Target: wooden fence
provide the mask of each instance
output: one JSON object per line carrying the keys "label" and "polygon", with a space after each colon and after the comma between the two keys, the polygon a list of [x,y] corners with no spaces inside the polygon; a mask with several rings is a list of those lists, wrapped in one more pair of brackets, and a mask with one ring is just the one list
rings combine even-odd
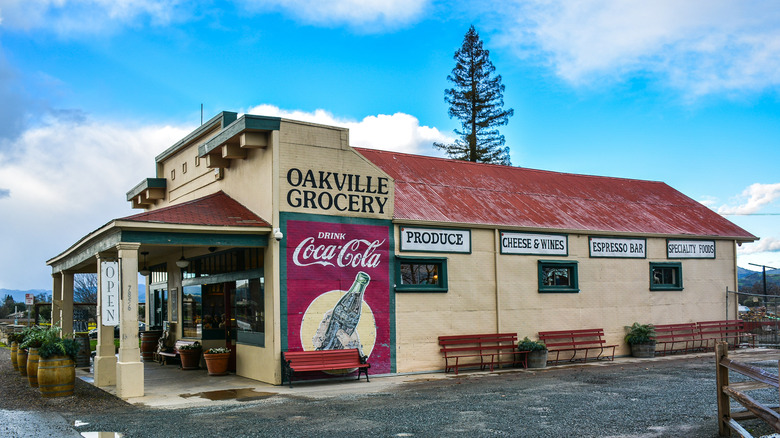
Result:
{"label": "wooden fence", "polygon": [[[760,403],[745,392],[745,391],[768,388],[774,388],[777,392],[780,400],[780,387],[778,376],[763,369],[746,363],[744,361],[755,360],[766,360],[770,358],[767,354],[759,355],[739,354],[734,357],[744,360],[738,361],[728,357],[728,344],[724,342],[718,342],[715,349],[716,359],[717,406],[718,410],[719,432],[720,436],[730,436],[732,431],[746,438],[752,438],[752,435],[737,421],[758,418],[763,420],[777,432],[780,432],[780,417],[777,406],[768,406]],[[752,379],[748,381],[729,383],[729,371],[733,371]],[[747,410],[731,412],[731,399],[740,403]],[[780,360],[778,360],[778,369],[780,374]],[[771,356],[772,359],[777,358],[776,354]]]}

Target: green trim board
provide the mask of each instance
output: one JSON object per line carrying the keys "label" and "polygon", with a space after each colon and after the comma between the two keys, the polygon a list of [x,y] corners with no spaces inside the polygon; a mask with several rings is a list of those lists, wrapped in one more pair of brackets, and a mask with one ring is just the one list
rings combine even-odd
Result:
{"label": "green trim board", "polygon": [[167,180],[164,178],[147,178],[138,183],[134,188],[127,192],[126,197],[127,201],[131,200],[145,190],[152,188],[160,188],[165,189],[167,186]]}
{"label": "green trim board", "polygon": [[198,149],[198,156],[202,157],[229,141],[234,137],[245,131],[271,131],[280,129],[281,122],[281,118],[275,117],[260,116],[245,114],[227,126],[224,126],[222,130],[215,136],[206,142],[200,145]]}
{"label": "green trim board", "polygon": [[[382,226],[387,228],[388,232],[389,257],[388,264],[388,291],[389,309],[388,309],[390,345],[389,344],[391,373],[395,373],[397,369],[396,336],[396,307],[392,281],[395,277],[395,261],[394,227],[391,220],[348,217],[289,212],[280,212],[280,229],[286,237],[288,230],[288,221],[300,221],[334,223]],[[279,303],[280,307],[280,323],[281,351],[286,351],[290,348],[288,344],[289,332],[288,321],[289,315],[287,311],[288,307],[287,272],[287,239],[283,238],[279,243],[280,295]]]}
{"label": "green trim board", "polygon": [[216,246],[263,247],[268,246],[268,234],[239,234],[205,233],[185,233],[148,231],[126,230],[121,231],[121,242],[134,242],[144,244],[195,245]]}
{"label": "green trim board", "polygon": [[[580,291],[578,284],[578,261],[546,260],[538,260],[538,291],[541,293],[579,293]],[[545,284],[545,279],[548,273],[547,270],[554,271],[566,270],[567,274],[568,284],[555,285]],[[552,272],[550,274],[554,275],[556,273]]]}
{"label": "green trim board", "polygon": [[217,127],[221,129],[235,122],[237,118],[237,113],[227,111],[223,111],[218,114],[200,126],[181,140],[161,153],[155,158],[155,162],[158,163],[164,160],[177,151],[181,146],[194,140]]}
{"label": "green trim board", "polygon": [[399,247],[401,252],[431,252],[471,254],[472,250],[471,229],[466,229],[435,227],[418,227],[399,225]]}

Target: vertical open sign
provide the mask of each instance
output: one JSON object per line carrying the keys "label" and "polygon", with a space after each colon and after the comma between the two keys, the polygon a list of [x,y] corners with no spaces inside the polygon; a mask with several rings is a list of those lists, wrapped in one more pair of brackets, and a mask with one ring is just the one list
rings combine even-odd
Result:
{"label": "vertical open sign", "polygon": [[101,261],[101,304],[102,326],[117,326],[119,323],[119,290],[120,292],[119,263],[116,261]]}

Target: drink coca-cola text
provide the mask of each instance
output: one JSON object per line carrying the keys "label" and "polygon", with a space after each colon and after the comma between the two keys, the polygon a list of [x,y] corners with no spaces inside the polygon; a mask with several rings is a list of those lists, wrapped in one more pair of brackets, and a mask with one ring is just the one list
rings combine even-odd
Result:
{"label": "drink coca-cola text", "polygon": [[385,240],[377,240],[371,241],[363,239],[353,239],[343,244],[315,244],[315,237],[307,237],[297,246],[293,254],[293,264],[304,267],[314,265],[348,267],[375,268],[381,263],[381,254],[376,252],[377,248],[384,244]]}

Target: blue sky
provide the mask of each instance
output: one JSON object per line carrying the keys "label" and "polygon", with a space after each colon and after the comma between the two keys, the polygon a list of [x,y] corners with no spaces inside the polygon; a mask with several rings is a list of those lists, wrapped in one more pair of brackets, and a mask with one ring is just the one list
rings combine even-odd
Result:
{"label": "blue sky", "polygon": [[52,1],[44,0],[0,1],[0,243],[0,289],[51,288],[50,272],[44,262],[113,218],[133,214],[124,194],[143,178],[154,176],[154,157],[198,125],[202,103],[206,119],[223,110],[293,118],[349,127],[352,145],[438,156],[431,143],[451,140],[458,121],[448,119],[444,93],[455,53],[471,23],[477,28],[506,87],[505,104],[516,112],[503,129],[514,165],[558,171],[664,181],[762,238],[739,249],[738,264],[761,263],[780,268],[780,176],[780,9],[772,2],[723,0],[631,2],[606,0],[571,2],[563,0],[493,2],[417,0],[247,0],[203,2],[130,0]]}

